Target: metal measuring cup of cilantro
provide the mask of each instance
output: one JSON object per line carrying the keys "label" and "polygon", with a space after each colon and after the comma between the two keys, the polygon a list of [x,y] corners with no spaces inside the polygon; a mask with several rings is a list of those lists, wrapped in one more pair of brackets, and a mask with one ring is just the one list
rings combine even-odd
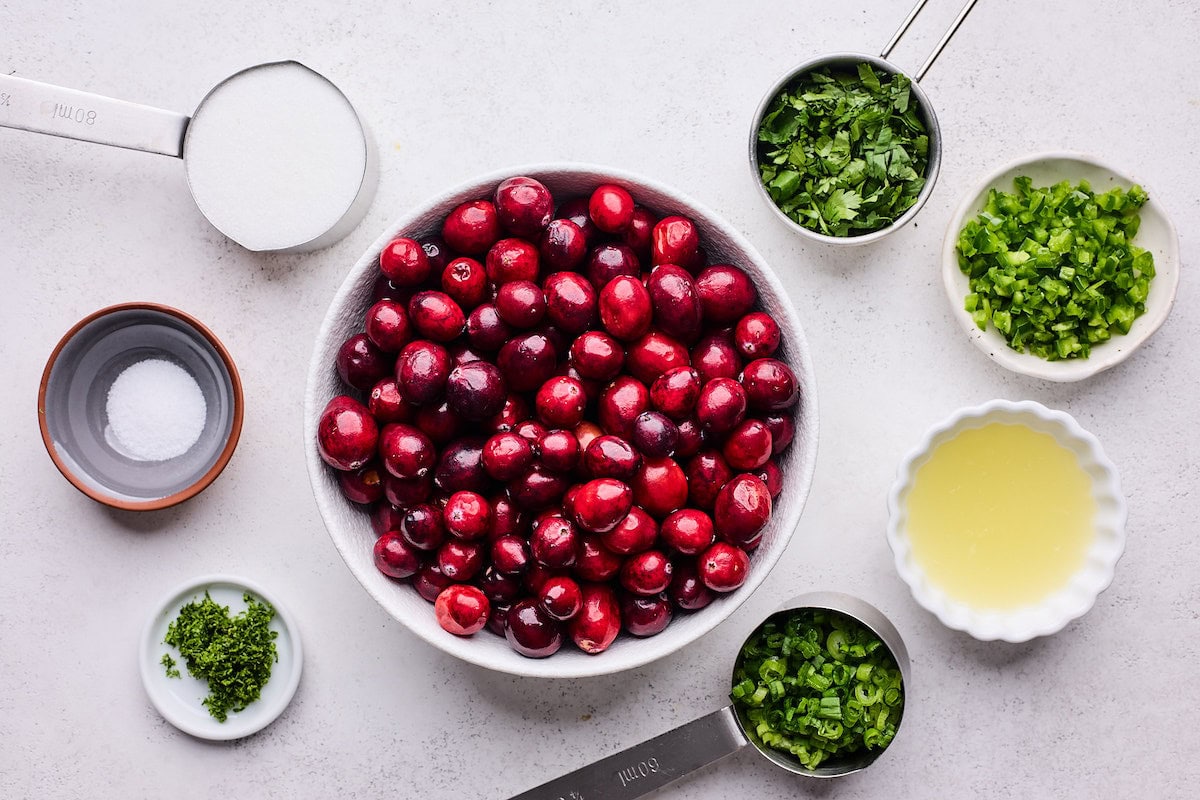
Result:
{"label": "metal measuring cup of cilantro", "polygon": [[634,800],[749,745],[774,764],[797,775],[824,779],[851,774],[868,768],[894,739],[902,721],[910,668],[908,652],[897,630],[878,609],[855,597],[836,592],[812,592],[795,597],[755,629],[740,647],[731,676],[730,705],[520,794],[510,800],[553,800],[596,797]]}
{"label": "metal measuring cup of cilantro", "polygon": [[875,241],[908,223],[926,202],[936,182],[941,162],[941,133],[932,104],[919,83],[978,0],[968,0],[926,60],[911,78],[886,59],[928,1],[919,0],[878,56],[849,52],[830,54],[807,60],[781,77],[766,94],[756,110],[749,143],[750,164],[759,193],[787,226],[804,236],[824,243],[863,244]]}

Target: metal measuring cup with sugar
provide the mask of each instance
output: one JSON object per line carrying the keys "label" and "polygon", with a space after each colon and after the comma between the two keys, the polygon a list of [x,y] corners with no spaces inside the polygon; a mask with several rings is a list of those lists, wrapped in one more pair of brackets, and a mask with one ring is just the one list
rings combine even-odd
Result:
{"label": "metal measuring cup with sugar", "polygon": [[248,250],[260,252],[308,252],[334,244],[357,226],[373,200],[378,174],[377,150],[366,126],[344,94],[325,77],[295,60],[260,64],[238,72],[216,85],[202,100],[191,116],[9,75],[0,75],[0,126],[182,158],[192,194],[202,214],[223,234]]}

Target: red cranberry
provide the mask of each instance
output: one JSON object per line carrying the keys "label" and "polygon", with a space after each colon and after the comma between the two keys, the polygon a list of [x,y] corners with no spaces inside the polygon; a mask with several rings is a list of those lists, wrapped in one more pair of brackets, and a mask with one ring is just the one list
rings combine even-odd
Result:
{"label": "red cranberry", "polygon": [[716,378],[703,385],[696,409],[696,416],[704,431],[715,434],[721,434],[731,430],[740,423],[745,416],[747,405],[747,396],[741,384],[731,378]]}
{"label": "red cranberry", "polygon": [[493,352],[499,349],[509,338],[512,334],[512,329],[500,316],[494,304],[483,304],[475,308],[471,313],[467,321],[466,328],[468,339],[472,347],[485,352]]}
{"label": "red cranberry", "polygon": [[598,299],[597,292],[590,283],[576,272],[557,272],[548,276],[543,283],[547,314],[551,323],[566,333],[572,335],[581,333],[593,325],[597,319]]}
{"label": "red cranberry", "polygon": [[669,456],[674,453],[679,437],[678,427],[665,415],[656,411],[645,411],[635,419],[633,433],[633,445],[647,457],[658,458]]}
{"label": "red cranberry", "polygon": [[634,594],[649,596],[654,595],[666,590],[670,584],[673,568],[671,562],[661,551],[649,550],[631,556],[625,560],[620,573],[620,580],[623,587]]}
{"label": "red cranberry", "polygon": [[527,470],[533,461],[533,450],[528,441],[512,432],[505,432],[493,436],[485,443],[482,453],[482,465],[489,475],[497,480],[508,481],[517,478]]}
{"label": "red cranberry", "polygon": [[446,293],[438,291],[423,291],[415,294],[409,303],[409,318],[417,333],[423,337],[438,342],[448,342],[459,336],[465,328],[465,316],[461,308]]}
{"label": "red cranberry", "polygon": [[443,292],[449,296],[463,309],[474,309],[487,299],[488,285],[486,272],[480,261],[467,257],[459,257],[448,263],[441,274],[440,283]]}
{"label": "red cranberry", "polygon": [[523,396],[511,393],[506,397],[504,405],[499,412],[486,422],[485,428],[489,431],[498,433],[512,430],[518,423],[527,419],[531,412],[528,404]]}
{"label": "red cranberry", "polygon": [[501,230],[495,206],[486,200],[476,200],[462,203],[450,212],[443,224],[442,235],[449,248],[455,252],[471,255],[479,255],[485,253],[501,237]]}
{"label": "red cranberry", "polygon": [[625,353],[619,342],[606,333],[594,330],[585,332],[573,341],[570,351],[571,363],[583,377],[600,381],[612,380],[619,374],[624,363]]}
{"label": "red cranberry", "polygon": [[450,538],[445,541],[437,551],[437,562],[442,572],[446,577],[455,582],[468,582],[482,569],[484,556],[483,546],[479,542],[461,540],[456,538]]}
{"label": "red cranberry", "polygon": [[691,364],[697,371],[702,382],[706,383],[716,378],[736,378],[741,370],[741,360],[728,334],[721,332],[704,337],[693,349],[691,355]]}
{"label": "red cranberry", "polygon": [[381,502],[372,509],[371,520],[372,528],[376,536],[391,531],[400,529],[405,511],[392,505],[388,502]]}
{"label": "red cranberry", "polygon": [[737,471],[752,471],[762,466],[770,459],[772,452],[772,440],[770,431],[764,423],[755,419],[746,419],[729,434],[723,448],[723,453],[730,466]]}
{"label": "red cranberry", "polygon": [[579,584],[571,578],[563,576],[555,576],[547,580],[542,586],[538,594],[538,599],[544,611],[556,620],[565,621],[572,619],[583,609],[583,595]]}
{"label": "red cranberry", "polygon": [[411,338],[412,333],[405,306],[392,300],[384,299],[375,303],[367,312],[365,324],[366,337],[382,351],[394,353],[399,351]]}
{"label": "red cranberry", "polygon": [[519,280],[506,283],[499,287],[495,302],[496,309],[502,320],[515,328],[524,329],[536,326],[546,314],[546,298],[539,286],[531,281]]}
{"label": "red cranberry", "polygon": [[777,324],[771,316],[762,312],[755,312],[746,315],[739,320],[734,330],[734,344],[742,356],[748,360],[772,355],[780,346],[781,334]]}
{"label": "red cranberry", "polygon": [[317,425],[318,450],[323,460],[332,467],[339,470],[356,470],[366,465],[375,456],[379,435],[378,427],[369,410],[358,401],[343,394],[331,399],[323,411]]}
{"label": "red cranberry", "polygon": [[513,432],[525,439],[529,442],[536,452],[540,451],[541,443],[549,431],[539,422],[535,420],[525,420],[513,427]]}
{"label": "red cranberry", "polygon": [[562,647],[563,635],[560,624],[546,613],[534,598],[527,598],[514,604],[508,612],[505,630],[505,636],[511,647],[523,656],[534,658],[550,657]]}
{"label": "red cranberry", "polygon": [[702,309],[705,322],[711,326],[722,326],[731,325],[751,310],[757,298],[757,292],[751,279],[739,268],[725,264],[711,266],[701,271],[696,280],[696,287]]}
{"label": "red cranberry", "polygon": [[799,400],[799,386],[792,370],[784,362],[771,358],[761,358],[749,363],[743,371],[740,379],[749,405],[756,410],[776,411],[789,408]]}
{"label": "red cranberry", "polygon": [[546,336],[538,333],[531,333],[512,338],[500,349],[496,363],[511,390],[519,392],[535,391],[554,375],[557,365],[557,351]]}
{"label": "red cranberry", "polygon": [[407,578],[417,573],[421,564],[420,557],[417,551],[405,542],[398,532],[386,532],[376,540],[373,551],[375,564],[379,571],[389,577],[399,579]]}
{"label": "red cranberry", "polygon": [[491,545],[491,557],[493,566],[499,571],[505,574],[517,575],[525,572],[529,565],[531,557],[528,544],[523,537],[516,535],[505,535],[494,540]]}
{"label": "red cranberry", "polygon": [[649,259],[651,252],[653,227],[658,223],[658,218],[651,212],[640,206],[635,206],[630,223],[621,234],[622,242],[636,252],[639,257],[645,260]]}
{"label": "red cranberry", "polygon": [[496,242],[487,252],[485,263],[486,272],[490,281],[498,286],[514,280],[526,280],[536,282],[540,273],[538,250],[530,243],[521,239],[507,238]]}
{"label": "red cranberry", "polygon": [[535,401],[536,412],[539,419],[548,426],[556,428],[572,427],[581,421],[587,404],[586,392],[580,380],[563,376],[558,376],[550,379],[543,384],[537,393]]}
{"label": "red cranberry", "polygon": [[561,569],[552,569],[535,561],[531,561],[523,577],[523,584],[526,590],[527,594],[538,595],[546,582],[551,578],[563,575],[565,571]]}
{"label": "red cranberry", "polygon": [[640,338],[628,348],[626,360],[626,368],[635,378],[646,384],[650,384],[663,374],[672,369],[689,366],[689,353],[684,345],[663,333],[652,330]]}
{"label": "red cranberry", "polygon": [[418,340],[410,343],[403,348],[396,362],[396,379],[402,395],[411,403],[418,405],[429,404],[441,396],[451,369],[451,359],[447,349],[430,341]]}
{"label": "red cranberry", "polygon": [[494,566],[488,566],[479,579],[479,587],[492,605],[512,603],[524,594],[523,582],[519,576],[499,572]]}
{"label": "red cranberry", "polygon": [[532,332],[546,337],[553,347],[556,354],[566,354],[569,350],[570,343],[561,330],[554,326],[549,324],[543,324],[532,330]]}
{"label": "red cranberry", "polygon": [[412,546],[420,550],[430,551],[439,548],[445,540],[445,529],[442,510],[428,503],[420,503],[409,508],[404,514],[400,527],[401,536]]}
{"label": "red cranberry", "polygon": [[778,455],[785,451],[794,439],[795,427],[793,416],[789,414],[776,414],[763,417],[763,422],[771,433],[772,441],[772,455]]}
{"label": "red cranberry", "polygon": [[654,268],[646,284],[653,304],[655,324],[670,336],[685,341],[693,341],[700,335],[702,312],[693,277],[685,269],[671,264],[663,264]]}
{"label": "red cranberry", "polygon": [[380,434],[379,443],[379,451],[384,465],[388,472],[398,478],[407,479],[421,478],[428,474],[434,463],[436,453],[432,441],[418,429],[401,423],[394,423],[384,427]]}
{"label": "red cranberry", "polygon": [[459,585],[450,585],[439,594],[435,602],[435,615],[440,626],[449,633],[459,636],[469,636],[483,629],[490,613],[490,603],[482,591],[475,586]]}
{"label": "red cranberry", "polygon": [[599,536],[582,536],[580,553],[574,568],[575,575],[581,580],[601,583],[611,580],[619,571],[623,562],[621,557],[604,547]]}
{"label": "red cranberry", "polygon": [[401,422],[409,422],[413,419],[412,407],[404,399],[394,378],[384,378],[373,387],[369,395],[368,404],[369,411],[378,423]]}
{"label": "red cranberry", "polygon": [[384,474],[384,493],[388,503],[401,509],[406,509],[429,500],[433,489],[432,483],[428,478],[402,479],[389,474]]}
{"label": "red cranberry", "polygon": [[413,578],[413,586],[421,597],[433,604],[440,592],[452,583],[451,579],[444,575],[435,559],[423,565]]}
{"label": "red cranberry", "polygon": [[621,555],[627,555],[646,551],[653,547],[659,532],[658,525],[652,517],[638,506],[633,506],[628,513],[615,528],[601,535],[601,541],[608,550]]}
{"label": "red cranberry", "polygon": [[495,192],[493,199],[501,226],[513,235],[528,238],[536,238],[552,219],[554,206],[551,194],[543,184],[535,179],[527,177],[514,177],[501,182]]}
{"label": "red cranberry", "polygon": [[619,276],[630,276],[636,278],[640,276],[641,266],[639,258],[629,246],[618,244],[602,244],[590,250],[584,270],[584,273],[595,289],[600,292],[610,281]]}
{"label": "red cranberry", "polygon": [[633,482],[634,501],[652,515],[661,518],[682,507],[686,503],[688,496],[688,483],[683,471],[676,462],[669,458],[645,459]]}
{"label": "red cranberry", "polygon": [[495,540],[506,535],[524,536],[528,529],[528,522],[524,514],[520,511],[506,494],[500,494],[492,499],[492,529],[489,533],[489,538]]}
{"label": "red cranberry", "polygon": [[707,549],[698,559],[700,580],[711,590],[724,593],[735,590],[744,583],[749,569],[749,557],[743,549],[719,540]]}
{"label": "red cranberry", "polygon": [[603,391],[598,403],[598,413],[600,425],[606,432],[627,439],[632,438],[633,422],[649,406],[649,392],[644,384],[629,376],[619,376]]}
{"label": "red cranberry", "polygon": [[400,304],[406,308],[408,300],[415,291],[412,287],[402,287],[394,283],[384,275],[380,274],[372,287],[371,298],[372,303],[385,299],[391,300]]}
{"label": "red cranberry", "polygon": [[578,440],[573,432],[564,430],[555,430],[547,433],[541,442],[541,462],[543,466],[550,470],[561,473],[565,473],[574,469],[579,459],[580,449]]}
{"label": "red cranberry", "polygon": [[597,228],[606,233],[619,233],[625,230],[632,222],[634,207],[634,202],[630,193],[622,187],[612,184],[602,184],[593,191],[589,201],[589,215]]}
{"label": "red cranberry", "polygon": [[445,445],[457,438],[461,432],[461,418],[448,403],[444,402],[436,406],[430,405],[423,407],[417,411],[415,419],[415,426],[428,436],[435,445]]}
{"label": "red cranberry", "polygon": [[492,610],[489,616],[486,627],[488,631],[500,637],[506,637],[507,619],[507,615],[511,609],[511,605],[501,603],[493,599],[492,604]]}
{"label": "red cranberry", "polygon": [[650,296],[644,285],[638,279],[631,276],[622,275],[612,279],[601,291],[599,297],[599,316],[604,329],[620,341],[633,341],[644,335],[650,327],[652,316],[652,308]]}
{"label": "red cranberry", "polygon": [[566,200],[559,206],[556,216],[559,218],[569,220],[579,227],[584,234],[588,245],[594,244],[601,234],[592,221],[589,214],[589,197],[580,196]]}
{"label": "red cranberry", "polygon": [[620,437],[611,435],[603,435],[595,438],[589,443],[584,453],[584,465],[587,472],[594,478],[614,478],[621,481],[628,482],[632,480],[641,464],[642,457],[630,444]]}
{"label": "red cranberry", "polygon": [[695,273],[702,264],[703,256],[700,250],[700,238],[697,228],[691,220],[680,216],[670,216],[658,221],[652,232],[651,261],[653,265],[666,264],[673,264]]}
{"label": "red cranberry", "polygon": [[420,244],[411,238],[400,237],[386,244],[380,254],[380,271],[397,286],[406,287],[416,286],[424,282],[430,275],[431,265],[427,254]]}
{"label": "red cranberry", "polygon": [[568,623],[570,635],[577,647],[587,653],[592,654],[600,653],[609,647],[619,634],[621,625],[620,609],[615,593],[610,586],[600,584],[583,584],[581,588],[583,596],[582,610]]}
{"label": "red cranberry", "polygon": [[696,564],[690,562],[677,564],[671,584],[668,590],[668,595],[671,600],[678,608],[688,611],[696,611],[709,605],[715,598],[715,594],[701,581]]}
{"label": "red cranberry", "polygon": [[592,422],[586,420],[575,426],[574,432],[579,443],[581,452],[585,452],[592,441],[604,433],[599,426]]}
{"label": "red cranberry", "polygon": [[633,493],[628,485],[618,480],[610,478],[601,478],[590,481],[583,486],[575,497],[573,505],[575,521],[586,531],[594,533],[603,533],[614,529],[629,512],[633,503]]}
{"label": "red cranberry", "polygon": [[378,468],[372,464],[353,472],[338,472],[337,476],[342,494],[351,502],[363,505],[368,505],[383,499],[383,479]]}
{"label": "red cranberry", "polygon": [[560,500],[567,488],[568,484],[566,478],[541,468],[534,468],[517,480],[509,484],[509,492],[516,506],[528,511],[536,511],[547,508]]}
{"label": "red cranberry", "polygon": [[388,375],[390,368],[390,359],[364,334],[356,334],[345,341],[339,349],[336,358],[336,369],[343,382],[350,386],[363,391],[369,391],[377,381]]}
{"label": "red cranberry", "polygon": [[674,456],[679,459],[689,458],[697,453],[703,445],[705,440],[701,426],[695,418],[688,418],[677,422],[677,428],[679,436]]}
{"label": "red cranberry", "polygon": [[702,386],[698,372],[689,365],[668,369],[655,379],[650,388],[650,397],[652,405],[672,419],[679,420],[690,416],[698,400]]}
{"label": "red cranberry", "polygon": [[699,554],[716,540],[714,525],[711,517],[703,511],[692,508],[684,508],[672,513],[662,523],[660,534],[665,544],[682,554],[689,555]]}
{"label": "red cranberry", "polygon": [[626,594],[621,601],[621,618],[624,629],[632,635],[638,637],[648,637],[659,633],[666,628],[672,618],[672,605],[664,595],[646,596]]}
{"label": "red cranberry", "polygon": [[430,261],[432,275],[438,275],[443,271],[452,257],[446,242],[439,236],[428,236],[420,240],[422,248]]}
{"label": "red cranberry", "polygon": [[451,409],[466,420],[475,421],[484,420],[500,412],[503,408],[507,397],[505,384],[499,369],[491,363],[480,361],[474,361],[456,367],[449,373],[446,385],[446,399]]}
{"label": "red cranberry", "polygon": [[582,228],[570,220],[557,219],[550,222],[542,234],[539,246],[539,252],[541,259],[550,270],[576,270],[587,256],[587,238]]}
{"label": "red cranberry", "polygon": [[451,495],[443,511],[446,530],[451,534],[463,540],[471,541],[486,537],[491,527],[491,508],[486,498],[476,492],[468,491],[459,491]]}
{"label": "red cranberry", "polygon": [[714,510],[715,529],[719,538],[726,542],[742,547],[756,543],[771,514],[772,500],[765,483],[756,476],[748,474],[739,474],[729,481],[718,494]]}
{"label": "red cranberry", "polygon": [[774,461],[769,461],[754,475],[764,482],[773,501],[779,496],[782,491],[783,485],[783,479],[782,472],[778,466]]}
{"label": "red cranberry", "polygon": [[434,482],[442,491],[450,493],[465,490],[485,492],[489,489],[489,480],[486,472],[482,466],[482,450],[483,440],[475,439],[460,439],[448,445],[443,449],[435,471]]}

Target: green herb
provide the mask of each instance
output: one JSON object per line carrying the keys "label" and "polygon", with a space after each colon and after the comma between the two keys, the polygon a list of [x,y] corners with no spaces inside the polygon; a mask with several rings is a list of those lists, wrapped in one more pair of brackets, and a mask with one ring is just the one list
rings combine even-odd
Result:
{"label": "green herb", "polygon": [[160,662],[164,666],[166,675],[169,678],[181,678],[181,673],[176,667],[176,661],[168,654],[164,653]]}
{"label": "green herb", "polygon": [[1065,180],[1050,187],[1034,188],[1030,177],[1016,177],[1012,194],[991,189],[983,212],[964,226],[957,240],[959,267],[970,279],[964,306],[982,330],[991,322],[1013,349],[1051,360],[1089,357],[1091,346],[1108,340],[1114,332],[1127,334],[1135,318],[1143,313],[1154,271],[1153,254],[1132,244],[1140,223],[1139,210],[1149,198],[1137,184],[1127,191],[1118,187],[1097,195],[1085,180],[1074,185]]}
{"label": "green herb", "polygon": [[811,770],[832,757],[848,755],[866,749],[883,749],[892,741],[903,712],[901,673],[892,655],[875,634],[852,618],[830,611],[808,609],[772,616],[744,645],[735,668],[731,699],[753,725],[753,734],[766,746],[792,754]]}
{"label": "green herb", "polygon": [[812,71],[782,91],[769,106],[758,131],[760,178],[775,203],[786,215],[805,228],[828,235],[842,237],[861,235],[887,227],[913,205],[925,184],[929,142],[925,127],[910,96],[910,79],[900,74],[879,73],[863,62],[854,72],[822,70]]}
{"label": "green herb", "polygon": [[273,662],[278,661],[275,642],[277,634],[268,627],[276,612],[271,605],[258,600],[248,593],[242,595],[247,608],[235,616],[230,616],[230,607],[218,605],[206,592],[203,601],[188,603],[182,607],[177,618],[170,623],[164,642],[177,648],[185,661],[190,675],[208,682],[209,692],[203,703],[215,719],[224,723],[229,712],[238,712],[259,698],[262,689],[269,679]]}

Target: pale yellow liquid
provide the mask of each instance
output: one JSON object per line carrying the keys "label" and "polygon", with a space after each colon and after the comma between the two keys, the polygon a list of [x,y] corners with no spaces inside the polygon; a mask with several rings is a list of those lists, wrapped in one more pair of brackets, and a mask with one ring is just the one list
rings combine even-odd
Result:
{"label": "pale yellow liquid", "polygon": [[914,558],[930,581],[952,598],[980,610],[1005,610],[1036,603],[1064,586],[1081,565],[1094,535],[1095,506],[1090,479],[1074,455],[1051,436],[1022,425],[992,423],[976,429],[966,430],[934,448],[927,462],[918,468],[907,501],[907,530]]}

